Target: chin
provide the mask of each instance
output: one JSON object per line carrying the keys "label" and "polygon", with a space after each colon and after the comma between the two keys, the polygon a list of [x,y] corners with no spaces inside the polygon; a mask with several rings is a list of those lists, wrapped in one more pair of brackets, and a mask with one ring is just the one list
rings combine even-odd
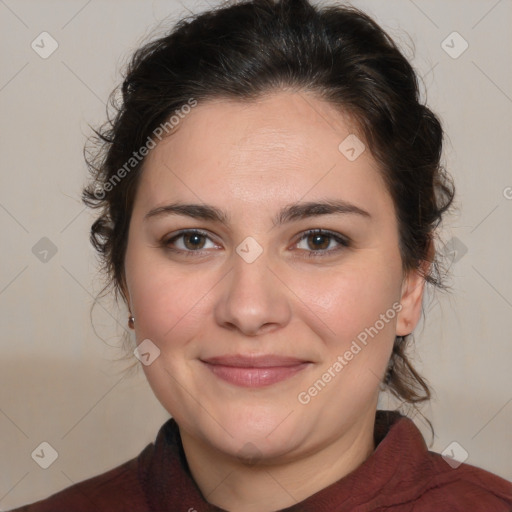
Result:
{"label": "chin", "polygon": [[[297,418],[293,418],[292,410],[288,411],[283,416],[283,408],[276,408],[271,410],[267,407],[263,410],[255,407],[249,412],[243,410],[233,415],[224,415],[230,436],[222,428],[218,428],[213,432],[210,428],[203,432],[209,443],[225,453],[250,463],[256,459],[270,459],[283,456],[302,444],[306,426],[302,423],[297,425]],[[286,419],[286,414],[290,415]]]}

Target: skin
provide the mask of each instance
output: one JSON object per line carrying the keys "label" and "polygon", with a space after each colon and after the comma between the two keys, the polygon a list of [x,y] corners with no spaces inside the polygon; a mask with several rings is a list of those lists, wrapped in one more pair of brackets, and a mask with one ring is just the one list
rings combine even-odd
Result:
{"label": "skin", "polygon": [[[136,340],[151,339],[161,353],[144,371],[155,395],[179,425],[185,453],[194,478],[207,501],[222,508],[241,512],[272,511],[291,506],[347,475],[367,459],[374,450],[373,431],[380,382],[384,376],[395,336],[411,333],[420,318],[424,281],[416,271],[403,275],[395,209],[377,165],[368,149],[351,162],[337,148],[348,135],[357,132],[349,119],[327,103],[308,93],[275,92],[254,103],[220,100],[201,103],[182,120],[176,132],[158,144],[146,158],[132,214],[125,260],[124,292],[135,320]],[[282,382],[259,388],[242,388],[219,379],[200,360],[226,354],[278,354],[308,360],[306,368]],[[350,347],[353,340],[400,301],[402,308],[307,405],[298,401],[298,394],[309,389]],[[367,211],[370,217],[352,213],[316,215],[274,226],[272,219],[286,204],[341,199]],[[145,217],[152,209],[176,202],[212,205],[226,213],[224,223],[174,214]],[[250,264],[235,250],[250,235],[264,251]],[[301,238],[306,231],[317,227],[350,238],[346,248],[329,235],[315,242],[314,237]],[[194,228],[207,232],[208,237],[181,237],[164,246],[179,230]]]}

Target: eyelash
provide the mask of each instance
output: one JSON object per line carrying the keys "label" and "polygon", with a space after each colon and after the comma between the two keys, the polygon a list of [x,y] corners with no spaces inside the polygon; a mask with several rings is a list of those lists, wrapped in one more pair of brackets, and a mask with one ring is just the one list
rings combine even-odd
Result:
{"label": "eyelash", "polygon": [[[201,255],[202,251],[175,249],[169,245],[185,235],[198,235],[210,239],[209,233],[196,229],[192,229],[190,230],[183,230],[169,238],[161,240],[163,247],[173,252],[183,254],[188,257],[192,256]],[[317,228],[318,229],[312,229],[304,232],[295,245],[312,235],[319,235],[329,237],[337,242],[344,248],[350,247],[350,243],[348,239],[337,233]],[[315,250],[317,251],[307,250],[307,258],[315,258],[322,257],[336,253],[344,249],[339,248],[332,250]]]}

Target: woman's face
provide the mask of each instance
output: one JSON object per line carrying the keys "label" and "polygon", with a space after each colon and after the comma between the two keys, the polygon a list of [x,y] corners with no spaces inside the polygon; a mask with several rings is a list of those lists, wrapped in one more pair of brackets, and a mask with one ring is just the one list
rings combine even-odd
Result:
{"label": "woman's face", "polygon": [[385,373],[395,335],[411,332],[419,317],[422,281],[403,280],[396,218],[393,203],[369,150],[362,151],[351,127],[333,107],[309,94],[279,92],[254,103],[216,100],[197,105],[180,123],[178,131],[161,142],[147,156],[133,209],[125,262],[126,288],[135,322],[137,343],[142,343],[144,371],[158,399],[188,435],[226,454],[241,455],[250,445],[262,458],[295,457],[323,446],[356,427],[365,418],[373,418],[381,380]]}

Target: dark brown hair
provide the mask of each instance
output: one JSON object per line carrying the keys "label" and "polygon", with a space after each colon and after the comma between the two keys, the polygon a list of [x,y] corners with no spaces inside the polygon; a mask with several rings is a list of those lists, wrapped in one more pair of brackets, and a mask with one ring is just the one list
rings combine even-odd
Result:
{"label": "dark brown hair", "polygon": [[[251,101],[277,90],[311,91],[354,120],[365,143],[378,163],[395,206],[400,237],[400,250],[404,273],[413,270],[422,272],[421,262],[430,262],[429,270],[422,274],[428,283],[443,288],[439,262],[432,249],[436,229],[454,197],[453,182],[440,164],[443,134],[439,120],[420,100],[418,80],[413,68],[389,36],[367,14],[348,6],[313,6],[306,0],[250,0],[220,6],[206,12],[181,19],[168,34],[139,48],[131,58],[122,86],[111,95],[113,111],[107,124],[97,131],[93,147],[86,156],[93,180],[83,191],[83,201],[90,207],[100,209],[100,215],[91,227],[91,240],[99,254],[111,286],[123,295],[124,263],[128,230],[136,190],[144,159],[133,160],[133,155],[152,140],[159,127],[193,100],[199,102],[217,98]],[[406,354],[408,337],[397,336],[384,384],[395,396],[413,404],[431,398],[428,385],[412,366]]]}

